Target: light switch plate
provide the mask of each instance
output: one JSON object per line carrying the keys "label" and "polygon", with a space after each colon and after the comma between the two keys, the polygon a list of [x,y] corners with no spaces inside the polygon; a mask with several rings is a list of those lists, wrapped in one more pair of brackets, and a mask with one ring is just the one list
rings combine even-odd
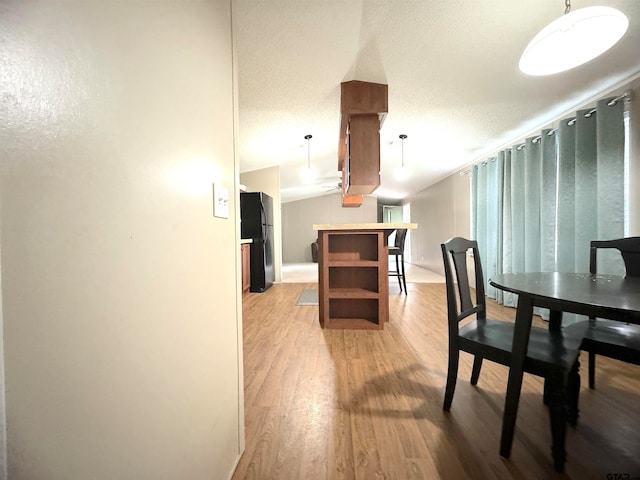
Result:
{"label": "light switch plate", "polygon": [[229,194],[228,189],[220,184],[213,184],[213,213],[215,217],[224,218],[229,218]]}

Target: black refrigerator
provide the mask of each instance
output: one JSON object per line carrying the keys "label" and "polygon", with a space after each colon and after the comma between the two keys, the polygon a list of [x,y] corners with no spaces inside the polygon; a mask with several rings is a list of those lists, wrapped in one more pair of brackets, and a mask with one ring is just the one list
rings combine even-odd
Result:
{"label": "black refrigerator", "polygon": [[250,246],[250,292],[262,292],[269,288],[275,280],[274,255],[273,200],[270,196],[262,192],[240,192],[241,225],[241,238],[246,239],[252,239]]}

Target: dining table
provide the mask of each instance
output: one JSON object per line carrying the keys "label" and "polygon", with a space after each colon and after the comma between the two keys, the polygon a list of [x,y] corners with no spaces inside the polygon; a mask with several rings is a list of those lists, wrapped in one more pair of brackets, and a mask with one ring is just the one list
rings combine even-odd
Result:
{"label": "dining table", "polygon": [[[500,447],[500,455],[506,459],[510,456],[523,377],[525,360],[534,311],[534,307],[549,308],[549,330],[561,331],[563,312],[566,312],[636,324],[640,324],[640,278],[611,275],[583,273],[537,272],[496,274],[490,278],[489,283],[496,288],[518,295],[511,359],[503,417]],[[565,457],[563,429],[561,445],[553,445],[554,467],[559,471],[563,470]]]}

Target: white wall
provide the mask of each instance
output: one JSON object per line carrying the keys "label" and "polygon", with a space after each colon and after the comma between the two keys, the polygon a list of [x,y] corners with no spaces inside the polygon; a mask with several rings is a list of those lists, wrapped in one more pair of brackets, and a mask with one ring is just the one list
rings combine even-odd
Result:
{"label": "white wall", "polygon": [[240,173],[240,183],[246,186],[246,192],[264,192],[273,198],[274,232],[274,238],[275,282],[281,282],[282,250],[282,216],[281,212],[280,175],[279,166]]}
{"label": "white wall", "polygon": [[311,243],[317,239],[318,233],[312,229],[313,224],[330,223],[377,223],[377,200],[375,196],[364,196],[363,203],[360,207],[342,207],[340,194],[336,193],[297,201],[287,202],[282,205],[282,211],[283,263],[300,263],[312,261],[311,250]]}
{"label": "white wall", "polygon": [[[240,453],[242,410],[240,315],[238,311],[236,169],[233,145],[233,109],[230,0],[194,2],[3,2],[0,6],[0,85],[3,95],[0,123],[0,235],[7,413],[9,478],[13,480],[130,480],[229,479]],[[215,181],[231,189],[231,219],[213,218],[211,184]]]}
{"label": "white wall", "polygon": [[440,244],[453,236],[462,236],[470,239],[470,198],[469,175],[462,176],[453,174],[408,199],[410,204],[411,222],[418,223],[418,228],[411,231],[410,256],[412,264],[419,265],[438,273],[444,274]]}

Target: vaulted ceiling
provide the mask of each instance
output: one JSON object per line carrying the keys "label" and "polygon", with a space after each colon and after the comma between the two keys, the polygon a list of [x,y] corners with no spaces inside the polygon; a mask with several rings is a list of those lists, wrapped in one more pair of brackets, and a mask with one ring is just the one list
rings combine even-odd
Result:
{"label": "vaulted ceiling", "polygon": [[[546,77],[530,77],[518,71],[519,56],[538,31],[565,12],[565,0],[233,0],[233,31],[238,72],[239,132],[240,172],[280,165],[282,202],[328,193],[339,180],[337,155],[340,118],[340,83],[352,79],[389,85],[389,111],[381,131],[381,186],[376,193],[387,198],[401,198],[421,190],[465,166],[548,125],[553,120],[640,75],[640,0],[572,0],[572,10],[595,5],[607,5],[621,10],[629,19],[629,30],[613,48],[591,62],[574,69]],[[402,162],[400,134],[408,135],[404,143],[404,162],[412,174],[404,183],[395,179],[392,171]],[[310,161],[317,174],[317,181],[305,184],[300,175],[308,160],[306,134],[314,135],[310,142]]]}

